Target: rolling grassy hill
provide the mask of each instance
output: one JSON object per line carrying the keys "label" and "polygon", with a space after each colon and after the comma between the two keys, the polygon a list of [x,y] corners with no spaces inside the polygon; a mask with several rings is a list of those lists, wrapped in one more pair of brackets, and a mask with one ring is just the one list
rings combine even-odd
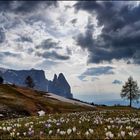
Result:
{"label": "rolling grassy hill", "polygon": [[29,88],[14,86],[6,84],[2,84],[4,85],[0,85],[0,117],[5,119],[6,118],[12,118],[25,116],[36,115],[39,110],[42,110],[46,112],[46,114],[52,113],[56,113],[75,112],[80,111],[95,110],[95,107],[88,105],[75,101],[66,99],[66,101],[63,99],[62,101],[60,96],[51,96],[54,94],[47,93],[40,91],[34,90]]}

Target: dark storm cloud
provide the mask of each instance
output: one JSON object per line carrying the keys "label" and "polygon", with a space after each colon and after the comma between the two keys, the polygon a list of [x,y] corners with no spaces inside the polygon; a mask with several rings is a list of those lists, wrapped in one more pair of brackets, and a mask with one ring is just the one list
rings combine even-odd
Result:
{"label": "dark storm cloud", "polygon": [[31,37],[25,36],[20,36],[20,37],[16,39],[16,41],[21,42],[28,42],[32,43],[33,41]]}
{"label": "dark storm cloud", "polygon": [[95,81],[100,79],[97,77],[92,77],[91,81]]}
{"label": "dark storm cloud", "polygon": [[99,67],[95,67],[97,68],[91,67],[93,68],[89,68],[81,75],[92,76],[98,76],[103,75],[114,74],[114,72],[112,70],[115,68],[108,66],[101,66]]}
{"label": "dark storm cloud", "polygon": [[52,21],[50,24],[49,18],[47,22],[44,19],[45,14],[44,14],[46,9],[50,8],[53,9],[57,7],[58,6],[58,2],[56,1],[0,1],[0,20],[1,26],[8,30],[9,29],[14,28],[18,26],[23,24],[23,23],[27,25],[32,25],[36,22],[41,21],[45,23],[48,25],[52,24]]}
{"label": "dark storm cloud", "polygon": [[111,83],[113,84],[117,84],[121,85],[122,83],[123,82],[119,80],[115,80]]}
{"label": "dark storm cloud", "polygon": [[6,57],[20,57],[20,54],[18,54],[6,51],[7,52],[0,52],[0,59],[2,59]]}
{"label": "dark storm cloud", "polygon": [[46,8],[53,5],[53,6],[57,6],[57,2],[55,0],[53,1],[0,1],[0,11],[10,11],[14,12],[18,13],[16,12],[22,13],[26,13],[30,12],[35,11],[39,8],[39,6],[43,5],[44,8]]}
{"label": "dark storm cloud", "polygon": [[27,48],[27,53],[30,54],[34,52],[34,49],[33,48],[29,48],[28,50]]}
{"label": "dark storm cloud", "polygon": [[43,62],[36,65],[36,67],[40,68],[40,67],[44,69],[46,69],[47,66],[47,69],[51,69],[53,67],[58,65],[59,63],[60,62],[56,62],[48,60],[44,60]]}
{"label": "dark storm cloud", "polygon": [[0,43],[3,43],[5,40],[5,34],[3,29],[1,27],[0,30]]}
{"label": "dark storm cloud", "polygon": [[[140,5],[133,7],[129,5],[119,5],[120,3],[116,1],[117,2],[88,2],[82,1],[76,3],[75,8],[77,10],[84,10],[88,12],[92,15],[96,15],[97,17],[98,23],[98,27],[103,26],[102,33],[95,39],[93,36],[94,32],[94,28],[86,28],[85,32],[83,35],[82,33],[78,35],[75,39],[77,43],[77,45],[81,46],[83,49],[87,49],[89,52],[89,62],[94,63],[99,63],[105,61],[111,62],[114,59],[118,60],[123,59],[127,61],[127,63],[129,59],[133,59],[133,63],[137,63],[140,64],[140,56],[138,53],[140,50],[140,19],[139,12],[140,14]],[[89,26],[89,21],[88,24]]]}
{"label": "dark storm cloud", "polygon": [[[79,79],[84,82],[89,81],[85,79],[87,76],[88,75],[81,75],[77,77],[79,78]],[[91,77],[91,81],[95,81],[100,79],[97,77]]]}
{"label": "dark storm cloud", "polygon": [[86,76],[85,75],[81,75],[77,77],[82,81],[85,81]]}
{"label": "dark storm cloud", "polygon": [[70,21],[74,26],[77,22],[77,18],[75,18]]}
{"label": "dark storm cloud", "polygon": [[91,76],[92,77],[92,81],[99,80],[99,78],[95,76],[108,75],[114,74],[113,69],[115,68],[108,66],[101,66],[99,67],[95,67],[89,68],[79,76],[78,77],[79,79],[83,81],[87,76]]}
{"label": "dark storm cloud", "polygon": [[68,48],[66,50],[68,55],[72,55],[72,50]]}
{"label": "dark storm cloud", "polygon": [[92,24],[90,19],[88,19],[88,23],[86,27],[85,28],[85,34],[80,33],[75,39],[76,40],[78,45],[79,45],[83,48],[90,48],[88,49],[92,48],[93,44],[94,46],[93,33],[94,29],[93,24]]}
{"label": "dark storm cloud", "polygon": [[62,55],[57,53],[57,52],[54,51],[50,52],[47,51],[42,53],[38,52],[36,54],[37,56],[42,57],[48,59],[49,58],[53,60],[66,60],[70,59],[70,57],[66,55]]}
{"label": "dark storm cloud", "polygon": [[50,39],[43,40],[40,45],[36,46],[36,50],[37,49],[41,48],[45,50],[50,49],[61,49],[63,48],[59,46],[59,42],[56,42],[49,38]]}

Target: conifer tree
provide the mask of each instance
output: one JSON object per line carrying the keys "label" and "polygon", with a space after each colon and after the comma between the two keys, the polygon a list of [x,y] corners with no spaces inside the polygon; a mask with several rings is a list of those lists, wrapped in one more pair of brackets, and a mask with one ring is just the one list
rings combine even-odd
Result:
{"label": "conifer tree", "polygon": [[140,91],[136,80],[135,82],[131,76],[129,77],[127,82],[125,82],[125,85],[123,85],[121,93],[121,97],[126,99],[130,101],[130,104],[129,104],[131,108],[132,104],[132,103],[134,100],[138,102],[138,100],[140,97]]}
{"label": "conifer tree", "polygon": [[27,76],[25,80],[25,85],[26,83],[27,87],[33,88],[35,85],[32,78],[30,77],[32,76]]}

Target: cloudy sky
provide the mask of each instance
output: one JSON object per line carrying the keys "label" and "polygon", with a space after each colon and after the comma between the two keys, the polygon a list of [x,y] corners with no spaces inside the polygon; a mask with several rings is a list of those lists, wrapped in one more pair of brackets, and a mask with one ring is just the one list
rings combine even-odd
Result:
{"label": "cloudy sky", "polygon": [[50,1],[52,2],[38,1],[34,2],[30,1],[12,1],[2,2],[1,0],[0,5],[0,67],[3,67],[13,69],[29,69],[33,68],[40,69],[44,69],[47,79],[52,79],[55,72],[56,74],[63,72],[71,86],[73,95],[78,98],[88,101],[98,101],[119,99],[121,87],[130,75],[140,84],[140,15],[140,6],[138,1],[130,2],[123,2],[119,1],[111,2],[105,2],[97,1],[99,2],[69,1]]}

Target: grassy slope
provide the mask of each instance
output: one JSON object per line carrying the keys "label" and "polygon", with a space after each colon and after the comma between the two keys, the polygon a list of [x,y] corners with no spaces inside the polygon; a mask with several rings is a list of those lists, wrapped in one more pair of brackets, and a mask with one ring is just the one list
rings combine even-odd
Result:
{"label": "grassy slope", "polygon": [[9,85],[0,85],[0,113],[4,113],[3,112],[8,110],[12,112],[14,112],[25,115],[37,115],[37,111],[42,110],[43,110],[49,113],[54,113],[58,112],[59,113],[81,111],[92,110],[94,109],[86,106],[83,106],[75,105],[57,100],[49,97],[49,95],[46,97],[43,96],[47,95],[47,94],[43,92],[34,90],[28,88],[20,87],[16,87]]}

